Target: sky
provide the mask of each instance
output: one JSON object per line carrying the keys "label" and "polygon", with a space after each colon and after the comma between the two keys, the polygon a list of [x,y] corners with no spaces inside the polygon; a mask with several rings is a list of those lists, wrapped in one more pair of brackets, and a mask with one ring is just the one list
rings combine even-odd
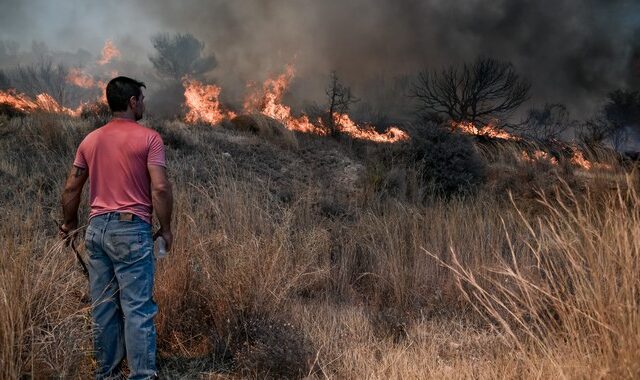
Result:
{"label": "sky", "polygon": [[380,88],[423,70],[435,70],[473,60],[480,56],[512,62],[520,75],[532,82],[530,106],[559,102],[566,104],[574,114],[586,115],[593,112],[600,106],[608,92],[620,88],[638,88],[640,83],[640,1],[620,0],[359,0],[272,0],[268,1],[236,0],[213,1],[125,0],[84,1],[76,0],[0,0],[0,40],[18,42],[21,51],[31,51],[33,46],[46,46],[49,51],[67,52],[67,59],[86,59],[87,53],[97,57],[106,39],[112,39],[122,52],[122,59],[140,75],[152,71],[147,57],[154,52],[149,38],[158,33],[191,33],[205,43],[207,53],[216,55],[219,65],[208,75],[232,95],[240,96],[248,81],[259,81],[282,70],[288,62],[296,66],[296,78],[291,91],[300,99],[321,102],[330,70],[336,70],[343,81],[352,86],[359,97],[375,99],[376,104],[390,100]]}

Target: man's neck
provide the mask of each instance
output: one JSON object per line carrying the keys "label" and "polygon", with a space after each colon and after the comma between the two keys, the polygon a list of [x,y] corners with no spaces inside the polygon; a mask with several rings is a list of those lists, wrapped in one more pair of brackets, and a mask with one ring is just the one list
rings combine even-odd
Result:
{"label": "man's neck", "polygon": [[131,112],[126,111],[124,112],[114,112],[112,116],[112,119],[124,119],[136,122],[135,115]]}

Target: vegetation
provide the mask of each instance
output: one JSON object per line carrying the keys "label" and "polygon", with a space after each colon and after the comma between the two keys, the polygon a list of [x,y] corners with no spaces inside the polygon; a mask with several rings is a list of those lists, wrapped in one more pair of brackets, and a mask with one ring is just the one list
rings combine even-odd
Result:
{"label": "vegetation", "polygon": [[421,110],[443,116],[454,122],[469,122],[480,125],[501,121],[505,121],[507,116],[525,102],[529,97],[530,83],[520,77],[511,63],[503,62],[490,58],[479,58],[472,63],[465,63],[460,67],[453,65],[445,68],[440,72],[427,70],[420,73],[411,91],[411,96],[415,98]]}
{"label": "vegetation", "polygon": [[214,55],[203,56],[204,43],[188,33],[183,34],[179,33],[174,35],[162,34],[155,35],[151,38],[151,42],[156,50],[156,54],[149,57],[149,59],[160,75],[174,80],[179,81],[185,76],[189,75],[194,76],[199,76],[208,72],[217,66],[217,61]]}
{"label": "vegetation", "polygon": [[[486,163],[484,179],[473,194],[434,199],[425,203],[400,195],[376,196],[374,160],[366,157],[387,146],[350,144],[315,136],[297,135],[298,144],[278,144],[251,130],[218,129],[152,119],[147,123],[164,135],[176,197],[174,251],[157,265],[156,299],[161,310],[157,318],[161,375],[170,378],[222,377],[289,378],[418,378],[587,377],[636,378],[640,373],[640,310],[639,303],[640,197],[636,172],[626,174],[618,163],[608,170],[579,170],[565,163],[528,162],[517,157],[517,146],[485,145],[474,155],[464,153],[465,160],[479,159]],[[83,300],[88,286],[71,253],[56,237],[59,192],[79,140],[95,126],[91,120],[48,115],[0,119],[0,293],[0,378],[38,377],[86,378],[96,366],[91,353],[89,305]],[[409,158],[392,154],[396,167],[411,167]],[[326,201],[340,206],[341,212],[327,212]],[[461,145],[472,143],[441,136]],[[413,184],[410,170],[403,179]]]}

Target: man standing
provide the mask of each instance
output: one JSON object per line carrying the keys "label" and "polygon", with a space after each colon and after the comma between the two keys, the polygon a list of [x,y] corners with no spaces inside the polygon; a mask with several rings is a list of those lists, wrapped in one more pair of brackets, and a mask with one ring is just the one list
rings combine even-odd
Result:
{"label": "man standing", "polygon": [[96,379],[118,377],[121,373],[121,363],[126,355],[131,379],[156,378],[156,333],[153,319],[158,309],[152,297],[154,269],[152,226],[152,210],[156,212],[161,227],[154,237],[163,236],[169,251],[172,244],[171,217],[173,204],[172,189],[167,177],[163,141],[158,133],[137,123],[142,117],[145,109],[142,91],[143,83],[130,78],[120,76],[111,80],[106,87],[106,97],[113,116],[110,122],[87,135],[79,147],[62,196],[64,220],[60,233],[66,239],[78,228],[77,213],[84,184],[90,178],[90,201],[91,209],[85,239],[88,256],[88,266],[92,304],[94,347],[99,367],[96,373]]}

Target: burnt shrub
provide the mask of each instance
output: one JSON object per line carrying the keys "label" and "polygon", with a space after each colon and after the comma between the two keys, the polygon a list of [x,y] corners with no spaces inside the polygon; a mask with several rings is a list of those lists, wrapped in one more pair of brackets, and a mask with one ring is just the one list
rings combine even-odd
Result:
{"label": "burnt shrub", "polygon": [[433,195],[447,197],[474,193],[486,180],[487,166],[475,147],[470,137],[451,132],[444,127],[434,124],[427,124],[413,128],[413,134],[405,152],[407,161],[416,168],[423,190],[423,196]]}
{"label": "burnt shrub", "polygon": [[313,358],[313,351],[310,343],[300,330],[291,324],[273,317],[261,315],[243,315],[237,322],[231,332],[230,347],[233,358],[233,367],[244,376],[256,378],[286,378],[291,379],[304,377],[309,373]]}

